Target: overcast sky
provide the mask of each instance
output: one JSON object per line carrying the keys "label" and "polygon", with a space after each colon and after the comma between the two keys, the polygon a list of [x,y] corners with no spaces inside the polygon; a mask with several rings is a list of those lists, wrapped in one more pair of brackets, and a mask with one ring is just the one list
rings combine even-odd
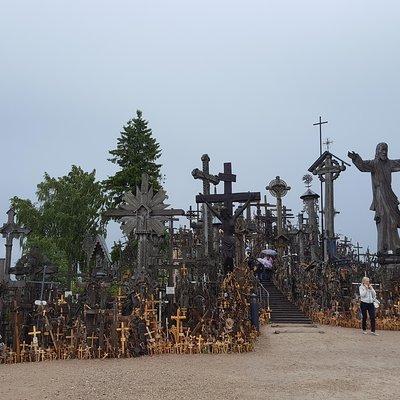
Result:
{"label": "overcast sky", "polygon": [[[107,160],[109,150],[114,148],[122,125],[134,115],[136,109],[142,110],[163,150],[162,163],[171,204],[175,207],[187,209],[201,189],[201,183],[192,179],[191,170],[201,165],[200,157],[204,152],[210,155],[212,172],[221,172],[224,162],[231,161],[238,177],[234,190],[265,192],[265,185],[278,174],[293,188],[284,201],[297,213],[302,207],[299,197],[305,190],[301,178],[318,156],[318,129],[312,125],[320,115],[330,122],[324,126],[324,136],[335,140],[331,150],[340,157],[345,157],[349,149],[356,150],[365,158],[372,158],[377,142],[388,141],[390,158],[400,158],[399,128],[400,124],[400,7],[398,1],[306,1],[224,1],[207,0],[197,1],[93,1],[14,1],[0,1],[0,130],[2,150],[0,181],[1,185],[0,208],[4,221],[10,198],[15,195],[32,198],[45,171],[54,177],[66,174],[74,163],[88,170],[96,169],[98,178],[103,179],[116,170]],[[336,219],[336,230],[367,246],[375,247],[376,234],[370,205],[372,196],[369,176],[351,166],[335,183],[336,208],[341,212]],[[400,174],[394,178],[394,190],[400,196]]]}

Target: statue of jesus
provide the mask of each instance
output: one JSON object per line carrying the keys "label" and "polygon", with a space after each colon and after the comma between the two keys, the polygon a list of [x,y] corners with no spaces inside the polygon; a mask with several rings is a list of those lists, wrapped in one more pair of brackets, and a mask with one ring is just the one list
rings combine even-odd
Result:
{"label": "statue of jesus", "polygon": [[378,240],[377,250],[382,254],[394,253],[400,254],[400,240],[398,230],[400,227],[400,211],[398,207],[399,201],[392,189],[392,172],[400,172],[400,160],[390,160],[388,157],[388,145],[385,143],[379,143],[376,148],[375,158],[372,160],[363,160],[356,152],[349,152],[348,155],[352,160],[355,166],[362,172],[370,172],[372,181],[373,201],[370,209],[375,212],[375,221],[377,226]]}

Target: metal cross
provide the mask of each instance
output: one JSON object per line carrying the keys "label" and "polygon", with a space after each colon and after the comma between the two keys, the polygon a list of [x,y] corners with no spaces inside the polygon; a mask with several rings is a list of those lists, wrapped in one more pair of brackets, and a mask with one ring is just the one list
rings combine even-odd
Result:
{"label": "metal cross", "polygon": [[313,124],[313,126],[319,126],[320,143],[320,155],[322,155],[322,125],[328,123],[328,121],[322,121],[321,115],[319,118],[319,122]]}
{"label": "metal cross", "polygon": [[[322,254],[324,254],[324,245],[325,247],[324,240],[324,215],[323,208],[324,200],[323,187],[323,183],[321,180],[320,185],[320,197],[321,227],[322,238],[321,242]],[[328,123],[328,121],[322,121],[321,115],[319,118],[319,122],[313,124],[313,126],[319,126],[319,132],[320,152],[320,157],[322,154],[322,125]]]}
{"label": "metal cross", "polygon": [[334,143],[334,141],[333,141],[328,138],[326,138],[326,140],[322,143],[326,146],[326,150],[329,151],[330,151],[330,145]]}

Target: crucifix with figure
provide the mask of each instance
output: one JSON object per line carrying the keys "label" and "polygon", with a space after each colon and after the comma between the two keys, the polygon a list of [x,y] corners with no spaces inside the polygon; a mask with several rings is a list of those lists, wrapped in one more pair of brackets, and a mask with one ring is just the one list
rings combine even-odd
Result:
{"label": "crucifix with figure", "polygon": [[[235,222],[252,201],[260,201],[261,197],[259,192],[251,192],[233,193],[232,188],[232,183],[236,181],[236,175],[232,173],[232,168],[231,163],[224,163],[224,172],[218,175],[219,179],[224,182],[224,194],[216,194],[204,195],[200,194],[196,196],[196,203],[204,203],[215,217],[221,221],[223,233],[222,242],[222,251],[224,271],[225,273],[233,271],[234,261],[236,253],[235,238]],[[223,208],[219,211],[213,207],[211,203],[223,203]],[[233,203],[237,202],[245,204],[239,207],[233,213]]]}

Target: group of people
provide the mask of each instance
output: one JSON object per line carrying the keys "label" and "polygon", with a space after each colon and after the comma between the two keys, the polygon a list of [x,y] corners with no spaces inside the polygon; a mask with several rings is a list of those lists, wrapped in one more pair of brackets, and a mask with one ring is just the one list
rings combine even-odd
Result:
{"label": "group of people", "polygon": [[274,266],[274,259],[277,254],[275,250],[270,249],[266,249],[261,252],[258,258],[252,258],[250,249],[246,249],[248,266],[254,273],[257,277],[261,283],[270,282],[272,281],[272,277]]}

